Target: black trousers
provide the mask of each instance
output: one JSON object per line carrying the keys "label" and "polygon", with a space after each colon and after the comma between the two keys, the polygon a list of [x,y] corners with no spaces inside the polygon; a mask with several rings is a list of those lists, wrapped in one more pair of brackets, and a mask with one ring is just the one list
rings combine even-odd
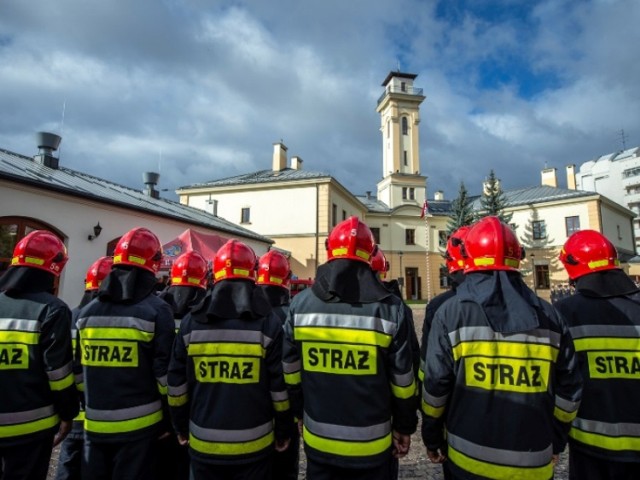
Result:
{"label": "black trousers", "polygon": [[190,475],[191,480],[272,480],[271,456],[258,461],[246,464],[236,464],[232,465],[216,464],[212,464],[200,461],[192,456],[191,460]]}
{"label": "black trousers", "polygon": [[315,461],[307,457],[307,480],[395,480],[397,473],[397,467],[394,463],[394,459],[390,454],[388,459],[384,464],[371,468],[359,469],[353,468],[339,467]]}
{"label": "black trousers", "polygon": [[151,437],[135,441],[114,443],[98,443],[85,439],[83,463],[82,468],[82,478],[93,480],[153,480],[156,455],[156,441],[155,437]]}
{"label": "black trousers", "polygon": [[297,480],[299,471],[300,434],[296,424],[295,428],[292,431],[289,447],[283,452],[276,452],[274,449],[273,458],[273,469],[272,478],[275,480]]}
{"label": "black trousers", "polygon": [[569,480],[636,480],[640,479],[640,462],[623,462],[606,460],[590,456],[570,447],[569,460]]}
{"label": "black trousers", "polygon": [[53,433],[37,440],[13,446],[0,447],[0,469],[2,480],[46,480],[52,450],[53,440]]}
{"label": "black trousers", "polygon": [[77,433],[73,431],[61,442],[56,474],[55,480],[81,480],[81,470],[84,440],[82,432]]}
{"label": "black trousers", "polygon": [[179,445],[175,434],[171,435],[156,442],[156,453],[155,480],[189,480],[189,458],[188,447]]}

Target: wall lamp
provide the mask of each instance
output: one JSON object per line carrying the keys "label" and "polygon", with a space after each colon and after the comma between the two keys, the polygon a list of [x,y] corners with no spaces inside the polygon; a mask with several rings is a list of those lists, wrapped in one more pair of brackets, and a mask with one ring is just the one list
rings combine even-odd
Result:
{"label": "wall lamp", "polygon": [[98,221],[98,223],[93,227],[93,231],[94,235],[88,235],[88,240],[91,241],[100,236],[102,229]]}

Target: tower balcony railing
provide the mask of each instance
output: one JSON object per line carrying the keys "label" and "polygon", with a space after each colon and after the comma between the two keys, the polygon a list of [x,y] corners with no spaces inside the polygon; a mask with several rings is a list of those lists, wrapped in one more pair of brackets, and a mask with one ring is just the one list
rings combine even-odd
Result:
{"label": "tower balcony railing", "polygon": [[398,86],[389,86],[381,95],[378,100],[378,105],[382,101],[387,94],[394,93],[407,95],[422,96],[423,94],[423,88],[418,88],[406,86],[405,85],[404,89]]}

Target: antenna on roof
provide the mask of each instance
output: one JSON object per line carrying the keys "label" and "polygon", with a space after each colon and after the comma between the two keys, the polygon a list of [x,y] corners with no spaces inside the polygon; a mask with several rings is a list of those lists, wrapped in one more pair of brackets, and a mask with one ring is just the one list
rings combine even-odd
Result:
{"label": "antenna on roof", "polygon": [[624,129],[621,129],[619,133],[620,134],[623,150],[623,151],[626,150],[626,137]]}
{"label": "antenna on roof", "polygon": [[400,61],[401,60],[397,59],[397,72],[398,72],[402,71],[400,69]]}

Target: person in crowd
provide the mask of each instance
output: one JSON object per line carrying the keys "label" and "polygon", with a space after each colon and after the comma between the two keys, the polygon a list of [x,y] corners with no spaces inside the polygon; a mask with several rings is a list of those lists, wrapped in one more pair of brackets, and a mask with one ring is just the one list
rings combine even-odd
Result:
{"label": "person in crowd", "polygon": [[569,478],[573,480],[603,480],[607,479],[628,480],[640,478],[640,410],[637,405],[640,398],[640,290],[621,268],[616,250],[612,242],[599,232],[591,230],[582,230],[570,235],[563,247],[559,256],[577,293],[557,303],[556,307],[567,319],[578,356],[578,362],[585,382],[583,397],[569,435]]}
{"label": "person in crowd", "polygon": [[416,430],[416,383],[412,366],[411,325],[405,315],[405,307],[401,299],[387,290],[376,277],[370,266],[370,261],[376,250],[375,240],[368,226],[353,215],[334,227],[326,242],[328,261],[319,267],[313,286],[298,294],[291,303],[285,326],[284,364],[285,378],[289,387],[294,414],[300,421],[307,460],[307,476],[308,480],[325,479],[392,479],[395,474],[394,456],[400,458],[409,452],[411,435]]}

